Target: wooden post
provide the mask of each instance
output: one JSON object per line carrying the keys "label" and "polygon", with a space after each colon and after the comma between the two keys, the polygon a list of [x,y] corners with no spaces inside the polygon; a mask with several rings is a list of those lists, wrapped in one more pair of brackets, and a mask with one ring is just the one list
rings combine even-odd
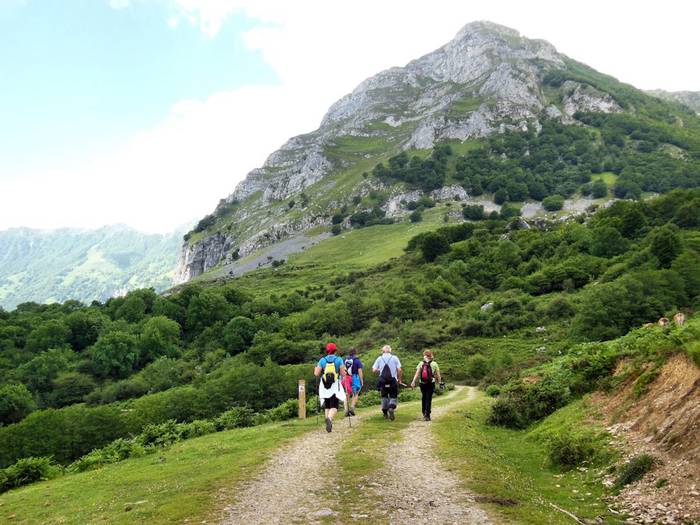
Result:
{"label": "wooden post", "polygon": [[299,402],[298,411],[298,415],[299,419],[306,419],[306,384],[304,379],[300,379],[298,383],[298,404]]}

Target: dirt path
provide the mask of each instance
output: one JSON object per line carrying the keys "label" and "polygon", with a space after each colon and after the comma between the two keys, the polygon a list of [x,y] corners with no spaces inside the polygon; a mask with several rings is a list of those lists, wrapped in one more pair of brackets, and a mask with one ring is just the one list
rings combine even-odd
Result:
{"label": "dirt path", "polygon": [[[256,478],[245,485],[235,496],[235,503],[225,508],[225,516],[220,525],[256,525],[337,522],[343,518],[329,508],[319,508],[319,497],[330,492],[336,500],[340,480],[330,481],[308,476],[302,481],[302,476],[311,468],[326,472],[338,472],[336,455],[342,448],[343,441],[361,424],[362,416],[353,417],[351,429],[345,419],[337,419],[333,432],[329,434],[322,428],[305,435],[279,450]],[[382,483],[372,483],[370,498],[376,506],[372,511],[374,523],[400,524],[404,523],[421,524],[433,523],[452,524],[491,524],[486,514],[476,506],[473,497],[464,490],[456,476],[442,467],[433,451],[433,442],[428,423],[416,420],[403,430],[399,441],[387,449],[386,463],[376,476]],[[461,387],[433,410],[433,420],[448,411],[473,399],[476,390]]]}
{"label": "dirt path", "polygon": [[[433,450],[433,440],[429,429],[430,423],[418,420],[411,423],[402,433],[401,440],[387,451],[387,464],[377,478],[382,480],[382,488],[378,498],[382,499],[387,521],[390,525],[403,523],[420,524],[438,523],[443,524],[487,524],[491,523],[484,511],[477,507],[472,496],[463,489],[457,476],[443,467]],[[433,409],[432,418],[436,419],[459,404],[465,403],[474,398],[477,390],[460,388],[458,393],[448,402]]]}
{"label": "dirt path", "polygon": [[236,502],[225,509],[226,518],[221,521],[222,525],[259,525],[307,523],[335,514],[328,509],[319,509],[318,495],[327,493],[326,482],[317,477],[302,477],[312,469],[327,472],[337,472],[335,453],[341,449],[341,442],[361,423],[362,416],[352,417],[352,429],[345,418],[336,418],[332,433],[327,433],[322,425],[319,429],[305,435],[279,450],[270,460],[264,470],[252,481],[245,485],[236,496]]}

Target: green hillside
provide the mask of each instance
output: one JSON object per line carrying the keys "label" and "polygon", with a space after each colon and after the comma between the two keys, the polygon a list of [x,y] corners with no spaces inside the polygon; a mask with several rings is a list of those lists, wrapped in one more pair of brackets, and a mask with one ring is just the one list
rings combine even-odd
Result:
{"label": "green hillside", "polygon": [[76,300],[89,303],[94,300],[101,301],[136,288],[153,287],[159,291],[170,287],[177,260],[181,232],[165,235],[147,235],[123,226],[114,226],[92,231],[64,229],[51,231],[42,231],[26,229],[13,229],[0,232],[0,307],[11,309],[20,303],[32,301],[40,303]]}

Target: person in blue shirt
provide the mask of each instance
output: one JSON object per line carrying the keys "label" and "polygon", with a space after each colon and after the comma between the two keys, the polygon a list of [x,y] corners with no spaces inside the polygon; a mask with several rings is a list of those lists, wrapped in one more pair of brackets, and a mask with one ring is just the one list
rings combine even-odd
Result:
{"label": "person in blue shirt", "polygon": [[345,401],[345,392],[341,382],[342,378],[346,376],[346,371],[344,363],[342,359],[335,355],[337,348],[336,344],[331,342],[326,345],[326,356],[320,359],[314,370],[314,375],[320,378],[318,393],[321,403],[324,408],[325,414],[326,432],[332,432],[333,419],[337,412],[340,401]]}
{"label": "person in blue shirt", "polygon": [[359,394],[363,386],[364,382],[363,365],[361,361],[355,354],[355,349],[351,347],[349,356],[345,358],[344,363],[347,375],[343,381],[345,387],[348,395],[351,396],[351,402],[346,401],[346,415],[354,416]]}

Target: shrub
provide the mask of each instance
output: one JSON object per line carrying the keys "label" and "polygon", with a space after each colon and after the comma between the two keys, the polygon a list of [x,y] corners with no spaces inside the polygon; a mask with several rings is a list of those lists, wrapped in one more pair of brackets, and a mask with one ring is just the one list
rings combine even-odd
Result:
{"label": "shrub", "polygon": [[54,464],[50,458],[46,457],[27,457],[19,460],[12,465],[0,471],[0,492],[2,492],[38,481],[50,479],[59,475],[61,471],[60,467]]}
{"label": "shrub", "polygon": [[528,425],[523,416],[520,412],[513,398],[509,396],[500,396],[491,407],[491,411],[488,417],[488,423],[493,425],[502,426],[509,428],[520,429],[524,428]]}
{"label": "shrub", "polygon": [[341,225],[339,224],[334,224],[331,229],[331,233],[335,236],[339,235],[342,231]]}
{"label": "shrub", "polygon": [[421,213],[420,210],[414,210],[409,216],[409,218],[410,222],[415,223],[422,221],[423,218]]}
{"label": "shrub", "polygon": [[546,446],[548,453],[548,457],[552,464],[556,465],[568,470],[585,464],[594,460],[598,454],[598,450],[594,434],[590,432],[574,432],[560,431],[549,435],[546,439]]}
{"label": "shrub", "polygon": [[36,404],[30,391],[22,384],[10,384],[0,387],[0,425],[15,423],[19,421],[36,409]]}
{"label": "shrub", "polygon": [[227,430],[235,428],[239,428],[252,426],[254,421],[253,417],[255,413],[253,410],[247,407],[235,407],[221,414],[215,421],[217,426],[217,430]]}
{"label": "shrub", "polygon": [[88,453],[69,465],[66,470],[69,472],[81,472],[97,468],[107,464],[115,463],[129,458],[138,457],[154,452],[156,448],[150,447],[146,447],[134,441],[136,440],[119,438],[106,446]]}
{"label": "shrub", "polygon": [[555,211],[562,210],[564,203],[564,198],[560,195],[551,195],[544,198],[542,204],[545,210],[550,212]]}
{"label": "shrub", "polygon": [[497,397],[499,396],[501,391],[500,386],[492,384],[487,387],[485,391],[486,395],[490,396],[491,397]]}
{"label": "shrub", "polygon": [[618,472],[618,476],[615,482],[615,487],[619,489],[625,486],[641,479],[654,465],[654,458],[651,456],[646,454],[642,454],[631,459],[620,468]]}
{"label": "shrub", "polygon": [[273,408],[266,411],[265,414],[268,421],[281,421],[295,418],[298,414],[298,401],[295,399],[288,399],[288,400]]}

